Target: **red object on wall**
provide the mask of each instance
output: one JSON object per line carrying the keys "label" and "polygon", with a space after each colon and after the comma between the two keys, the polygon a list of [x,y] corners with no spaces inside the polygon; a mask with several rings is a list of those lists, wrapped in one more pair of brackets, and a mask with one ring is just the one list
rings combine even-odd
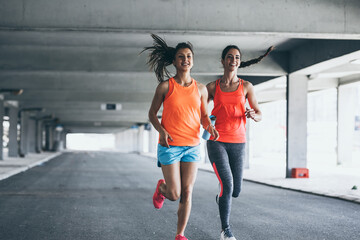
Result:
{"label": "red object on wall", "polygon": [[292,178],[309,178],[309,169],[305,168],[292,168]]}

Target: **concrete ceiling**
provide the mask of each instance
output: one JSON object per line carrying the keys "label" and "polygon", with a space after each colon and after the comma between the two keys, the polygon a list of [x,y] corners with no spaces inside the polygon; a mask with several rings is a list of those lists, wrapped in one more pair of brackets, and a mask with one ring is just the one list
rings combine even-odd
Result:
{"label": "concrete ceiling", "polygon": [[[276,50],[260,64],[239,70],[240,76],[256,85],[258,100],[264,102],[285,99],[286,75],[291,74],[301,74],[309,76],[309,90],[313,91],[336,86],[343,83],[360,80],[360,65],[349,63],[360,58],[360,1],[356,0],[331,1],[325,0],[278,0],[268,1],[256,0],[246,1],[184,0],[180,1],[162,0],[131,0],[127,1],[107,0],[102,1],[88,0],[73,1],[69,0],[0,0],[0,89],[19,88],[24,90],[23,94],[18,96],[4,94],[5,101],[16,102],[20,108],[43,108],[38,117],[52,115],[71,132],[94,132],[119,131],[135,124],[148,122],[147,114],[157,83],[155,76],[146,65],[147,53],[139,54],[144,47],[153,44],[149,33],[155,33],[166,39],[169,45],[175,46],[178,42],[189,41],[194,45],[195,59],[192,75],[196,79],[205,84],[216,79],[222,72],[220,61],[221,50],[228,44],[237,44],[242,50],[243,60],[256,57],[264,52],[271,45],[276,46]],[[106,103],[117,103],[122,108],[117,110],[102,110],[101,106]]]}

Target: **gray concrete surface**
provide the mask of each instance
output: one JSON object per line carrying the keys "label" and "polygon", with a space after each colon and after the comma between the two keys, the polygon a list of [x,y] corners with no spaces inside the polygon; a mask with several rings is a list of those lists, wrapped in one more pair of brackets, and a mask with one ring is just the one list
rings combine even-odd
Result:
{"label": "gray concrete surface", "polygon": [[0,180],[2,180],[17,174],[25,171],[33,167],[40,165],[61,154],[60,152],[55,153],[53,152],[43,152],[42,154],[30,153],[26,158],[16,157],[7,157],[7,153],[4,157],[4,161],[0,161]]}
{"label": "gray concrete surface", "polygon": [[[0,0],[0,89],[19,88],[24,90],[22,95],[5,95],[5,102],[17,100],[21,108],[42,107],[41,117],[52,115],[70,132],[107,132],[109,128],[121,130],[135,124],[148,122],[147,112],[142,109],[148,109],[157,84],[154,73],[148,71],[146,64],[146,54],[138,55],[143,48],[152,44],[150,33],[156,33],[165,38],[170,46],[175,46],[178,42],[189,41],[194,45],[195,59],[192,75],[198,81],[205,84],[218,78],[223,72],[220,61],[220,55],[223,48],[229,44],[235,44],[242,48],[244,61],[258,56],[272,45],[276,46],[275,50],[259,64],[240,70],[239,75],[255,85],[282,78],[294,73],[311,77],[311,82],[322,83],[320,89],[329,88],[351,81],[359,81],[360,69],[349,62],[360,58],[360,17],[359,13],[360,5],[359,0],[345,0],[341,1],[315,0],[300,1],[296,0],[248,0],[244,1],[230,0],[225,2],[214,0],[183,1],[147,0],[104,0],[100,2],[96,0],[63,1],[37,0]],[[271,83],[266,89],[257,93],[257,100],[262,103],[286,98],[286,87]],[[122,104],[121,111],[101,111],[101,103]]]}
{"label": "gray concrete surface", "polygon": [[[334,167],[330,168],[314,168],[309,171],[310,178],[285,178],[285,166],[274,165],[252,164],[250,169],[244,169],[244,179],[252,182],[259,183],[280,188],[315,194],[318,195],[341,199],[358,203],[360,203],[360,179],[359,168]],[[212,166],[205,164],[207,165],[201,165],[201,169],[212,172],[213,172]],[[353,189],[355,185],[358,189]]]}
{"label": "gray concrete surface", "polygon": [[[68,152],[54,158],[50,161],[41,163],[26,171],[0,181],[0,239],[37,239],[119,239],[123,240],[152,239],[174,239],[177,206],[177,202],[166,201],[162,210],[153,209],[151,198],[157,181],[162,175],[160,170],[157,166],[154,158],[132,154],[101,152]],[[243,191],[238,199],[233,201],[232,216],[232,228],[238,239],[348,239],[359,239],[359,217],[360,205],[353,202],[277,188],[245,181]],[[202,168],[198,173],[193,200],[193,208],[186,234],[189,239],[197,240],[219,239],[220,225],[215,196],[218,190],[217,178],[214,174]],[[37,155],[49,158],[48,154]],[[27,158],[23,161],[35,162]]]}

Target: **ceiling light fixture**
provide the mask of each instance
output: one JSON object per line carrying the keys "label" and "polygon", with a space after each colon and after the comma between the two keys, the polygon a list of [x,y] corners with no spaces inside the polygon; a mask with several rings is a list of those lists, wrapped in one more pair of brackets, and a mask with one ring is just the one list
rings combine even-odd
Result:
{"label": "ceiling light fixture", "polygon": [[101,110],[119,111],[122,110],[122,105],[119,103],[104,103],[102,104],[101,105]]}

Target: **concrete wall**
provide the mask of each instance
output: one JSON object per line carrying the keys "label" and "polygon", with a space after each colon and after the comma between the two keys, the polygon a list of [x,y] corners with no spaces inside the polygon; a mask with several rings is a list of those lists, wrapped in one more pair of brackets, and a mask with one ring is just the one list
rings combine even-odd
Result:
{"label": "concrete wall", "polygon": [[138,128],[131,128],[129,129],[115,134],[116,144],[115,142],[115,147],[117,151],[126,152],[137,152],[138,150],[138,136],[139,132]]}

